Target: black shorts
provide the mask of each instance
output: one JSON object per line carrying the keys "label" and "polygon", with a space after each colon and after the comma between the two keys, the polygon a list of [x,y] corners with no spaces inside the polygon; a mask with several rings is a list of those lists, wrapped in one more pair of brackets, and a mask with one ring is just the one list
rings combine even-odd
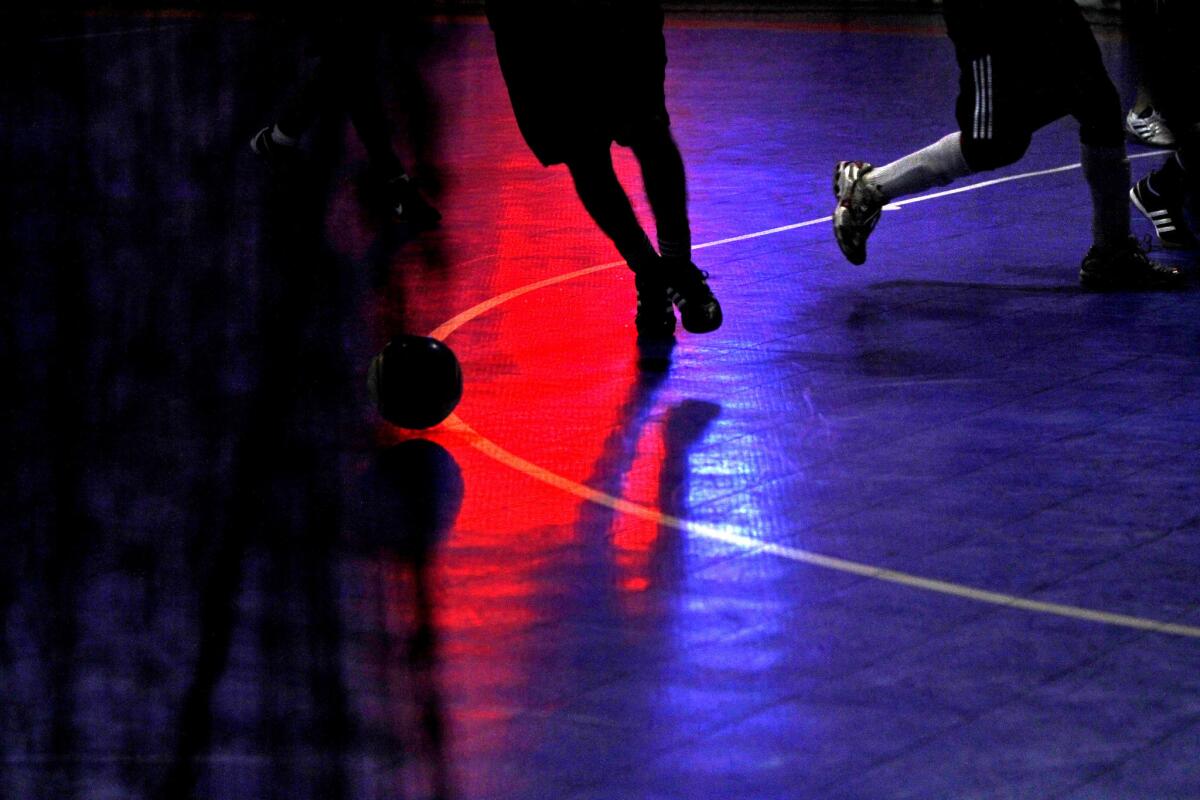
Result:
{"label": "black shorts", "polygon": [[1163,114],[1169,127],[1179,136],[1200,126],[1200,42],[1200,1],[1192,0],[1128,0],[1125,6],[1127,28],[1144,83],[1150,94],[1155,108]]}
{"label": "black shorts", "polygon": [[657,4],[643,0],[597,4],[587,7],[558,0],[550,5],[535,3],[491,3],[489,9],[499,60],[518,126],[529,147],[544,165],[565,162],[579,149],[610,146],[613,141],[628,145],[645,127],[669,125],[664,93],[666,58],[662,13]]}
{"label": "black shorts", "polygon": [[945,0],[944,11],[960,70],[960,84],[955,115],[962,134],[964,156],[973,170],[992,169],[1015,161],[1025,152],[1034,131],[1066,115],[1074,116],[1080,123],[1080,139],[1086,144],[1097,146],[1120,146],[1123,141],[1122,113],[1119,98],[1102,62],[1099,49],[1087,23],[1073,0]]}

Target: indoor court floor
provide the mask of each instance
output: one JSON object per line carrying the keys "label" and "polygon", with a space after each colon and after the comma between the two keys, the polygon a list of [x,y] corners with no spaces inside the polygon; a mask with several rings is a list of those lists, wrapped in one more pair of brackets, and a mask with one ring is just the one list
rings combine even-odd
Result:
{"label": "indoor court floor", "polygon": [[[484,21],[439,22],[423,65],[433,117],[398,125],[397,146],[437,154],[420,172],[445,219],[436,231],[415,232],[369,213],[357,188],[365,154],[343,119],[332,119],[307,143],[312,165],[300,178],[280,184],[246,147],[296,78],[299,43],[251,14],[63,18],[6,48],[0,129],[5,180],[6,524],[0,570],[0,797],[16,800],[121,798],[553,800],[1197,800],[1200,786],[1200,304],[1195,253],[1154,252],[1189,272],[1185,291],[1161,294],[1083,292],[1076,272],[1090,241],[1090,208],[1071,120],[1041,130],[1023,162],[886,209],[862,267],[848,265],[832,239],[830,175],[837,159],[893,160],[950,132],[958,73],[937,17],[671,17],[667,101],[688,172],[695,256],[725,308],[725,326],[648,356],[635,346],[633,280],[583,211],[564,168],[543,169],[520,140]],[[419,435],[383,423],[366,399],[367,361],[400,332],[442,337],[462,361],[466,393],[451,419]],[[1134,90],[1125,42],[1112,28],[1098,31],[1103,54],[1126,103]],[[636,162],[618,150],[618,170],[647,221]],[[417,94],[381,75],[397,123]],[[1165,156],[1131,144],[1135,178]]]}

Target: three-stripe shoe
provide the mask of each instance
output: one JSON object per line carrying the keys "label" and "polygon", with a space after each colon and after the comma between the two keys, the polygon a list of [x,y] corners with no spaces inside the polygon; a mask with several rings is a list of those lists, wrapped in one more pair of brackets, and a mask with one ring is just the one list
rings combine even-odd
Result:
{"label": "three-stripe shoe", "polygon": [[1125,129],[1131,139],[1139,144],[1155,147],[1172,147],[1176,142],[1173,134],[1167,126],[1162,116],[1151,106],[1147,106],[1141,113],[1130,110],[1125,119]]}
{"label": "three-stripe shoe", "polygon": [[1197,246],[1197,241],[1186,224],[1181,203],[1172,201],[1153,190],[1150,184],[1150,177],[1148,176],[1135,184],[1129,192],[1130,199],[1136,208],[1154,224],[1156,235],[1165,248],[1191,248]]}
{"label": "three-stripe shoe", "polygon": [[839,161],[835,168],[833,190],[838,202],[833,214],[833,227],[836,240],[845,257],[853,264],[860,265],[866,261],[866,241],[879,219],[884,203],[881,191],[867,178],[873,168],[871,164],[860,161]]}
{"label": "three-stripe shoe", "polygon": [[662,262],[662,279],[666,289],[666,295],[679,311],[682,324],[685,330],[692,333],[705,333],[713,331],[721,326],[723,319],[722,309],[707,283],[708,274],[687,259],[663,257]]}

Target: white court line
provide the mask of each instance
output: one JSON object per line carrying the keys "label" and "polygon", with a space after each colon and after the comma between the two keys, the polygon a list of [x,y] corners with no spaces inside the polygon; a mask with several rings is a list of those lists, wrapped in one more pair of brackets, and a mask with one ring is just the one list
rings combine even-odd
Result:
{"label": "white court line", "polygon": [[86,34],[76,34],[38,39],[38,43],[42,44],[59,43],[107,38],[142,33],[176,30],[195,26],[195,21],[169,24]]}
{"label": "white court line", "polygon": [[[996,178],[943,191],[915,197],[898,202],[894,201],[885,206],[886,210],[898,210],[907,205],[918,203],[1018,180],[1071,171],[1082,168],[1080,162],[1069,165]],[[725,238],[695,245],[691,249],[696,250],[762,237],[833,221],[831,215],[819,218],[742,235]],[[1129,159],[1134,159],[1168,155],[1172,150],[1159,151],[1129,155]],[[616,265],[604,265],[610,267]]]}
{"label": "white court line", "polygon": [[[900,207],[912,204],[940,198],[978,189],[1013,181],[1072,171],[1081,168],[1080,162],[1075,164],[1001,177],[935,193],[923,195],[906,200],[896,204]],[[1162,150],[1154,152],[1140,153],[1127,155],[1130,160],[1153,157],[1161,157],[1171,154],[1172,150]]]}
{"label": "white court line", "polygon": [[[1046,602],[893,570],[765,541],[730,526],[721,527],[685,520],[595,489],[548,470],[509,451],[479,433],[453,413],[443,424],[464,438],[471,446],[500,463],[539,481],[587,501],[702,538],[742,548],[748,552],[765,553],[795,562],[995,606],[1156,633],[1200,639],[1200,627],[1064,604]],[[467,323],[510,300],[533,291],[625,264],[618,260],[546,279],[509,291],[481,303],[455,316],[432,331],[429,336],[442,340]],[[1079,169],[1080,163],[1066,166],[998,178],[907,200],[904,204],[926,201],[1009,182]],[[830,221],[830,216],[696,245],[692,249],[700,249],[772,235]],[[1165,152],[1135,154],[1129,158],[1164,156]]]}

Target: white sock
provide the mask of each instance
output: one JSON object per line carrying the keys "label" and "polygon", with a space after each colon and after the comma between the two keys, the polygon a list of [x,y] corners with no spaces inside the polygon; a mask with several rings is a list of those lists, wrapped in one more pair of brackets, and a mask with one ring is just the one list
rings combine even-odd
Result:
{"label": "white sock", "polygon": [[928,189],[945,185],[972,172],[963,155],[961,144],[961,133],[957,131],[924,148],[883,166],[874,168],[869,174],[868,181],[878,187],[887,201],[921,192]]}

